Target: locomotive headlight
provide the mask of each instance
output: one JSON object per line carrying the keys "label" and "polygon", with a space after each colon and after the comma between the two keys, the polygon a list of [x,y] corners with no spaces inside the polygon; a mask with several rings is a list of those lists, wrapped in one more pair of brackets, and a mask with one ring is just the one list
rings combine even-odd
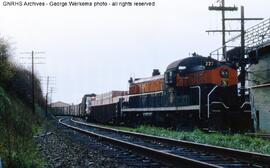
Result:
{"label": "locomotive headlight", "polygon": [[229,73],[228,70],[224,70],[224,69],[220,71],[220,74],[222,78],[228,78],[229,77]]}

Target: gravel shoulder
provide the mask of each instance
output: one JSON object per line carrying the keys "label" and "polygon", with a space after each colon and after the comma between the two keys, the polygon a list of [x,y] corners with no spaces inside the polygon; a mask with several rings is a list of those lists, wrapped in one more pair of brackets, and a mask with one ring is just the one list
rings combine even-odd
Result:
{"label": "gravel shoulder", "polygon": [[98,142],[94,139],[77,133],[60,125],[55,121],[53,121],[48,128],[47,134],[43,134],[35,137],[36,142],[38,146],[39,150],[47,164],[45,167],[54,168],[68,168],[66,167],[75,168],[91,167],[96,168],[120,168],[131,167],[124,163],[123,163],[115,158],[108,156],[108,151],[110,151],[112,147],[109,145],[105,145]]}

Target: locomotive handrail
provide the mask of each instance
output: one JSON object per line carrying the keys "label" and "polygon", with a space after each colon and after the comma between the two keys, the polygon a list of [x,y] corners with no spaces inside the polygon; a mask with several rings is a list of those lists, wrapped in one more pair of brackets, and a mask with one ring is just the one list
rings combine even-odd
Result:
{"label": "locomotive handrail", "polygon": [[250,102],[244,102],[241,106],[240,108],[242,109],[246,104],[252,105],[251,104]]}
{"label": "locomotive handrail", "polygon": [[224,104],[226,103],[222,102],[213,101],[213,102],[210,103],[213,104],[219,104],[224,105],[222,106],[226,109],[229,109],[229,107]]}
{"label": "locomotive handrail", "polygon": [[199,117],[201,120],[201,87],[199,86],[195,86],[190,88],[198,88],[199,92]]}
{"label": "locomotive handrail", "polygon": [[207,96],[207,100],[208,108],[207,115],[209,119],[210,117],[210,96],[215,90],[218,86],[216,85],[209,93]]}
{"label": "locomotive handrail", "polygon": [[127,95],[128,97],[132,97],[144,95],[156,94],[163,93],[163,91],[158,91],[154,92],[142,93],[137,94]]}

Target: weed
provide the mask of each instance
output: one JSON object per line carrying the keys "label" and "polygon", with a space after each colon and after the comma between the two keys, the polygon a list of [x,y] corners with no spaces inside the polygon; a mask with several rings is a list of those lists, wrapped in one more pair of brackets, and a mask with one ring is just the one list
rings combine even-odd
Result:
{"label": "weed", "polygon": [[182,140],[200,143],[213,145],[230,148],[248,151],[252,152],[256,152],[266,154],[270,154],[270,141],[259,138],[251,137],[246,135],[238,134],[233,134],[211,133],[206,133],[198,129],[195,130],[191,132],[183,131],[176,131],[169,129],[162,128],[149,126],[145,125],[142,125],[137,128],[115,127],[118,129],[135,132],[158,136],[160,136],[170,138],[178,140]]}

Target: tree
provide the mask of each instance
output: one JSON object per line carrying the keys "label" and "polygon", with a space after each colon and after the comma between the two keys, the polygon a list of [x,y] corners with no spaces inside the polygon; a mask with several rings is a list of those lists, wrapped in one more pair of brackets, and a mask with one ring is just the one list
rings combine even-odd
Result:
{"label": "tree", "polygon": [[10,47],[9,43],[5,40],[6,39],[0,38],[0,84],[3,86],[13,75],[14,74],[12,70],[11,64],[8,59],[10,55]]}

